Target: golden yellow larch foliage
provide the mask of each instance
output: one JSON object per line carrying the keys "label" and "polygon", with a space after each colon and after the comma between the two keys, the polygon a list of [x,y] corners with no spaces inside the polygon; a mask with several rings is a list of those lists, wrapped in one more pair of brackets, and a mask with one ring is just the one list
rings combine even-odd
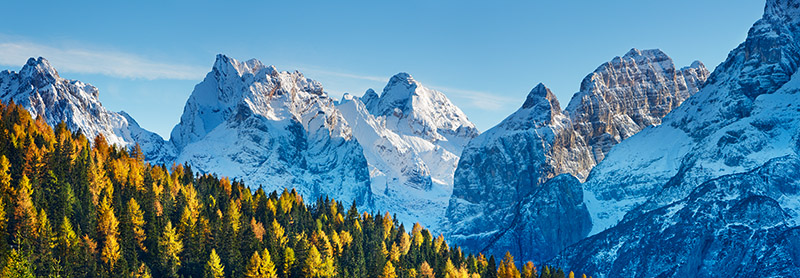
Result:
{"label": "golden yellow larch foliage", "polygon": [[118,227],[119,223],[114,213],[114,211],[109,197],[104,197],[100,204],[98,211],[98,233],[102,240],[101,259],[104,262],[108,264],[113,268],[120,256],[121,256],[119,242],[119,236]]}
{"label": "golden yellow larch foliage", "polygon": [[396,270],[391,261],[387,261],[380,276],[380,278],[395,278],[397,277]]}
{"label": "golden yellow larch foliage", "polygon": [[538,277],[537,269],[536,268],[533,262],[529,261],[523,266],[523,270],[521,274],[523,278],[531,278]]}
{"label": "golden yellow larch foliage", "polygon": [[430,266],[427,261],[423,261],[423,262],[420,266],[419,275],[417,275],[421,278],[435,278],[435,274],[433,270]]}
{"label": "golden yellow larch foliage", "polygon": [[23,175],[19,182],[19,184],[15,194],[14,218],[17,223],[16,234],[21,235],[24,237],[36,237],[37,217],[37,213],[31,198],[32,192],[30,181],[27,177]]}
{"label": "golden yellow larch foliage", "polygon": [[383,238],[386,239],[389,235],[393,227],[393,221],[391,216],[387,211],[384,215],[382,220],[383,232]]}
{"label": "golden yellow larch foliage", "polygon": [[137,201],[133,198],[131,198],[128,203],[128,216],[130,217],[129,221],[130,221],[133,232],[134,239],[137,245],[141,250],[146,252],[147,248],[145,247],[144,242],[146,239],[145,227],[144,226],[146,223],[144,219],[144,214],[139,205]]}
{"label": "golden yellow larch foliage", "polygon": [[250,224],[252,232],[253,231],[255,238],[259,241],[263,241],[263,238],[266,233],[266,230],[261,222],[257,222],[254,217],[251,217]]}
{"label": "golden yellow larch foliage", "polygon": [[414,245],[418,247],[422,244],[424,239],[421,233],[422,229],[423,229],[420,223],[416,222],[413,226],[412,231],[412,241]]}

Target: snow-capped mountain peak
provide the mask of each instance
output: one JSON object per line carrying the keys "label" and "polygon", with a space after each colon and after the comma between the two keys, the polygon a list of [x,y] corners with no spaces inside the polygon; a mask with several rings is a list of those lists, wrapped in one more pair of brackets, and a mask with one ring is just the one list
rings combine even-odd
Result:
{"label": "snow-capped mountain peak", "polygon": [[319,82],[307,78],[300,72],[279,71],[254,59],[242,62],[224,55],[217,55],[214,65],[203,81],[197,85],[187,101],[180,123],[173,129],[171,141],[179,151],[177,162],[186,162],[199,171],[229,176],[242,180],[252,187],[262,185],[268,190],[280,190],[285,187],[295,187],[300,193],[309,198],[326,195],[346,202],[356,201],[360,206],[368,206],[371,202],[367,164],[358,141],[352,140],[351,129]]}
{"label": "snow-capped mountain peak", "polygon": [[561,108],[556,96],[542,83],[540,83],[532,89],[527,96],[520,110],[527,110],[531,111],[530,114],[535,115],[529,119],[536,122],[547,123],[552,121],[554,116],[561,114]]}
{"label": "snow-capped mountain peak", "polygon": [[373,193],[376,197],[376,209],[396,212],[400,221],[411,222],[420,222],[429,227],[435,228],[441,218],[452,190],[453,175],[461,152],[465,144],[477,135],[478,131],[458,107],[453,104],[443,93],[427,88],[407,73],[399,73],[390,78],[380,96],[370,88],[361,98],[355,98],[348,94],[344,96],[338,107],[353,130],[354,135],[364,148],[364,153],[369,165]]}
{"label": "snow-capped mountain peak", "polygon": [[22,78],[27,79],[34,83],[34,86],[39,87],[43,87],[47,85],[55,82],[60,78],[56,69],[51,66],[49,62],[45,58],[41,57],[36,58],[30,57],[19,73]]}
{"label": "snow-capped mountain peak", "polygon": [[419,85],[410,74],[402,72],[391,77],[378,99],[373,98],[374,91],[370,89],[365,93],[365,97],[370,99],[363,99],[367,101],[375,99],[378,102],[365,102],[368,108],[375,115],[381,116],[394,115],[398,117],[404,117],[414,109],[414,97],[419,95],[416,89]]}
{"label": "snow-capped mountain peak", "polygon": [[428,141],[435,142],[443,141],[448,143],[440,144],[450,152],[459,155],[461,150],[468,140],[476,136],[478,132],[473,123],[471,123],[465,114],[442,93],[424,86],[407,73],[398,73],[391,78],[379,97],[376,98],[368,91],[362,99],[370,113],[377,117],[384,117],[387,126],[402,133],[418,136]]}
{"label": "snow-capped mountain peak", "polygon": [[166,143],[159,135],[141,128],[130,116],[123,112],[118,113],[105,109],[100,102],[98,89],[92,85],[76,80],[70,80],[60,77],[57,71],[45,58],[29,58],[19,73],[8,71],[0,72],[0,100],[6,103],[12,101],[24,107],[35,117],[43,117],[47,123],[54,126],[63,121],[69,129],[81,132],[91,140],[102,133],[107,142],[126,148],[138,143],[148,160],[155,163],[165,163],[174,158],[174,151],[171,145]]}
{"label": "snow-capped mountain peak", "polygon": [[[671,59],[660,50],[631,49],[625,55],[616,57],[601,65],[582,80],[580,90],[574,95],[566,109],[562,111],[556,98],[542,83],[534,87],[520,108],[497,125],[471,141],[465,148],[454,177],[454,191],[447,210],[446,224],[451,228],[450,235],[465,248],[500,255],[507,250],[518,252],[515,257],[534,260],[545,259],[589,233],[592,224],[583,201],[580,180],[585,180],[592,169],[612,147],[649,126],[660,124],[661,118],[697,91],[707,78],[708,72],[702,64],[697,62],[681,70],[676,69]],[[552,230],[571,231],[568,233],[553,233]],[[568,220],[562,221],[561,214],[568,214]],[[527,219],[523,224],[517,219]]]}
{"label": "snow-capped mountain peak", "polygon": [[798,272],[797,235],[800,213],[797,166],[800,110],[795,107],[800,100],[800,0],[768,0],[763,15],[751,28],[745,41],[730,52],[726,60],[715,69],[702,89],[665,117],[661,125],[648,128],[616,146],[601,163],[597,165],[584,185],[584,200],[592,219],[591,236],[564,250],[555,263],[600,276],[651,277],[793,277]]}
{"label": "snow-capped mountain peak", "polygon": [[223,54],[217,54],[212,70],[227,74],[235,74],[241,77],[247,74],[252,74],[254,75],[263,70],[269,75],[277,72],[277,69],[273,65],[267,66],[257,59],[252,59],[245,61],[239,61]]}

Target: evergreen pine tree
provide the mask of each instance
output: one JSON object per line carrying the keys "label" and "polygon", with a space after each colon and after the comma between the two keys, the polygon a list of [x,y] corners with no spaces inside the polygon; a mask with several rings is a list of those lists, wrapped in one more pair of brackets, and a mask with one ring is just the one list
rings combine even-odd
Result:
{"label": "evergreen pine tree", "polygon": [[540,278],[553,278],[549,267],[548,266],[544,266],[542,271],[542,275],[541,273]]}
{"label": "evergreen pine tree", "polygon": [[497,267],[494,256],[492,255],[489,260],[485,273],[484,273],[483,277],[488,278],[497,278]]}

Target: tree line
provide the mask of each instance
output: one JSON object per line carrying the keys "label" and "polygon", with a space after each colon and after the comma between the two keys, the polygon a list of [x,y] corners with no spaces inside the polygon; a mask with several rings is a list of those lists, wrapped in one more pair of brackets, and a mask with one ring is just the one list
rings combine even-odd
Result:
{"label": "tree line", "polygon": [[90,140],[78,132],[71,132],[63,123],[51,128],[40,118],[35,120],[22,106],[0,103],[0,277],[378,277],[382,278],[405,277],[489,277],[550,278],[575,277],[573,273],[546,266],[538,268],[530,261],[518,267],[509,252],[498,262],[481,254],[465,254],[456,246],[450,246],[441,235],[436,236],[417,223],[409,230],[389,214],[359,212],[354,203],[347,208],[339,201],[323,198],[307,202],[293,190],[267,193],[263,189],[251,190],[239,181],[208,174],[195,174],[190,167],[178,164],[170,166],[145,163],[141,149],[137,146],[129,150],[108,145],[102,135]]}

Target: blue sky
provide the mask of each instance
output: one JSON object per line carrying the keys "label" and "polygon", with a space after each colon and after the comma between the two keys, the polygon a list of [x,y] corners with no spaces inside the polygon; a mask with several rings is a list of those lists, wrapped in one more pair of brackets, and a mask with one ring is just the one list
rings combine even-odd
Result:
{"label": "blue sky", "polygon": [[610,1],[294,1],[227,1],[220,3],[201,1],[108,1],[104,2],[66,1],[47,3],[36,1],[13,1],[5,3],[0,15],[4,22],[0,32],[0,69],[18,70],[29,56],[45,56],[58,70],[62,77],[84,81],[99,87],[102,104],[114,111],[125,110],[143,126],[166,137],[178,121],[185,102],[194,87],[210,69],[217,52],[242,60],[256,58],[281,70],[300,70],[308,77],[320,81],[331,95],[338,98],[346,91],[360,96],[368,87],[380,92],[388,78],[399,72],[408,72],[425,85],[442,91],[456,103],[483,132],[520,107],[531,88],[540,82],[547,84],[565,106],[583,78],[603,62],[624,54],[631,48],[660,48],[674,59],[678,68],[700,59],[711,69],[723,61],[729,51],[743,41],[751,24],[762,15],[764,1],[740,0]]}

